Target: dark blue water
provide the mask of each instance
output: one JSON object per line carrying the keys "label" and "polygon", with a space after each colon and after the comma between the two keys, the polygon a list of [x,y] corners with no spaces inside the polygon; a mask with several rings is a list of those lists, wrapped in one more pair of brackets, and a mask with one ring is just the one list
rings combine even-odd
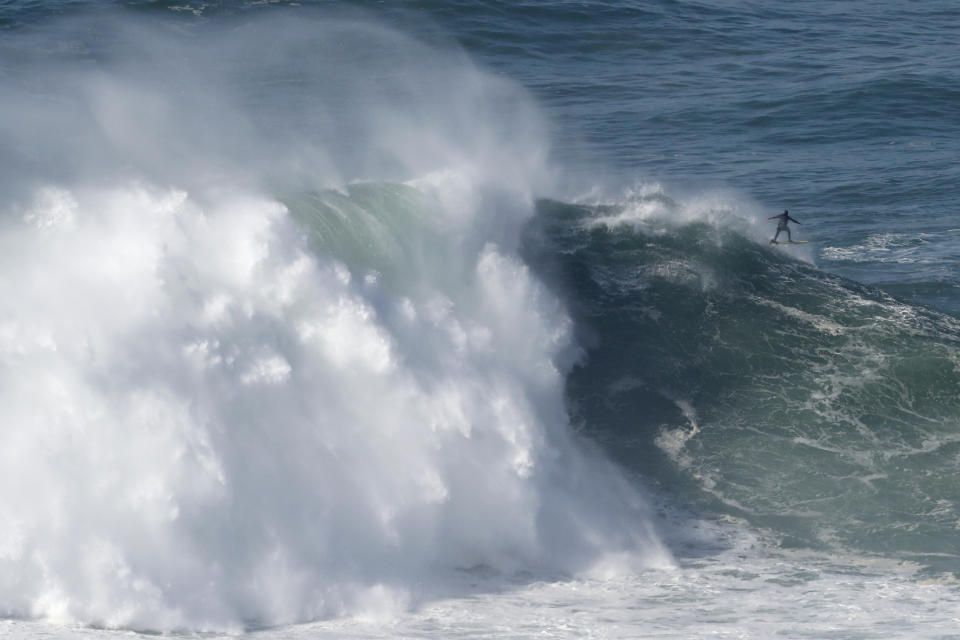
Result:
{"label": "dark blue water", "polygon": [[677,186],[720,186],[738,189],[774,214],[787,207],[804,225],[805,237],[817,243],[817,260],[825,269],[888,287],[894,293],[956,313],[958,289],[957,193],[960,85],[953,46],[960,31],[960,11],[953,3],[841,3],[801,2],[775,7],[755,2],[616,2],[495,6],[486,10],[437,7],[436,14],[479,59],[519,80],[539,97],[553,118],[554,153],[587,173],[613,172],[621,180],[653,179]]}

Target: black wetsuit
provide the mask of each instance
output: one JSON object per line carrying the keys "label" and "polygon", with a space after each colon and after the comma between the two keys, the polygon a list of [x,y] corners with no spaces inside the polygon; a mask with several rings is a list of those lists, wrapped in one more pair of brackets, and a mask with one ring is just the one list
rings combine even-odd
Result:
{"label": "black wetsuit", "polygon": [[776,216],[772,216],[767,220],[778,219],[778,226],[774,238],[770,241],[775,244],[781,231],[786,231],[788,238],[788,242],[792,242],[791,234],[788,225],[788,220],[797,224],[801,224],[796,220],[789,216],[786,210],[783,213]]}

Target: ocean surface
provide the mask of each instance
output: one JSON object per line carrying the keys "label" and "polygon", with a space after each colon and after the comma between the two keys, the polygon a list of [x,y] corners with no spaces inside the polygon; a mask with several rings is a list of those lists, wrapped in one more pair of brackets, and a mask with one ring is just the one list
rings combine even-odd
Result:
{"label": "ocean surface", "polygon": [[[0,3],[0,637],[102,640],[157,635],[212,638],[960,638],[960,5],[944,1],[799,1],[441,2],[31,0]],[[769,244],[784,209],[796,244]]]}

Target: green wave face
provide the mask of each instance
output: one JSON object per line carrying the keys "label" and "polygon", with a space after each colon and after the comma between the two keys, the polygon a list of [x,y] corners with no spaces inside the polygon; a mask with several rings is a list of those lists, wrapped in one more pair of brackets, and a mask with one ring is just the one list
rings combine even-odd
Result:
{"label": "green wave face", "polygon": [[442,252],[441,236],[437,228],[439,216],[429,198],[413,187],[398,183],[358,183],[346,187],[344,191],[326,190],[287,197],[283,201],[306,234],[310,246],[317,254],[333,256],[358,272],[374,272],[394,287],[421,280],[432,270],[430,260]]}
{"label": "green wave face", "polygon": [[597,223],[615,210],[542,201],[526,241],[527,255],[570,304],[590,355],[569,379],[567,391],[583,429],[606,445],[622,461],[688,503],[738,517],[777,532],[783,544],[891,554],[941,570],[960,571],[960,463],[960,324],[955,318],[897,301],[884,293],[829,274],[733,231],[700,222],[676,224],[657,218],[629,225]]}

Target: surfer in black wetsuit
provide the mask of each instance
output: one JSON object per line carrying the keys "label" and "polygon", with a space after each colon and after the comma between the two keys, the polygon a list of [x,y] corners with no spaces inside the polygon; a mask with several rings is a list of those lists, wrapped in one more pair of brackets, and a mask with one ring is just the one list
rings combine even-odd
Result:
{"label": "surfer in black wetsuit", "polygon": [[789,216],[786,209],[783,213],[778,215],[769,217],[768,220],[777,219],[779,220],[777,229],[774,238],[769,242],[773,243],[777,243],[777,239],[781,231],[786,231],[788,238],[788,242],[792,242],[791,235],[788,225],[788,221],[791,221],[797,224],[801,224],[796,220]]}

